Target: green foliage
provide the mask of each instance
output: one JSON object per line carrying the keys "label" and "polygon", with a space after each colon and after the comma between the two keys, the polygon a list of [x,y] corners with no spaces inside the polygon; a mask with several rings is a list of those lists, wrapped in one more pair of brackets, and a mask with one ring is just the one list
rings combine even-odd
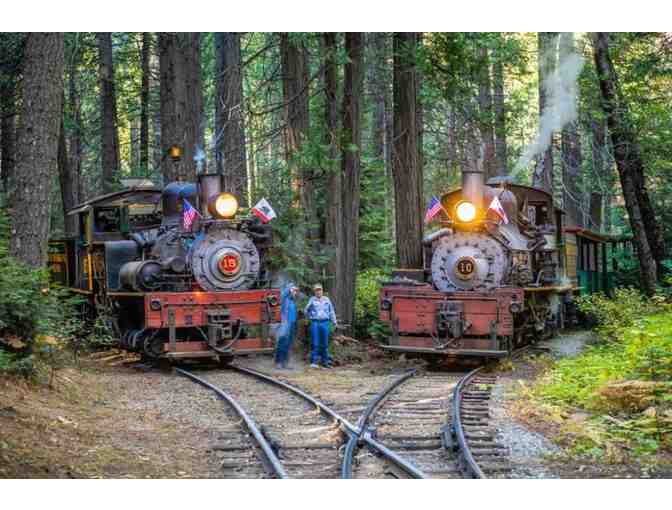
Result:
{"label": "green foliage", "polygon": [[626,328],[633,326],[637,320],[654,309],[652,302],[638,291],[632,288],[616,288],[613,300],[601,293],[583,296],[577,300],[578,308],[596,321],[598,325],[597,330],[605,340],[620,340]]}
{"label": "green foliage", "polygon": [[[79,298],[73,298],[64,290],[49,286],[47,269],[33,269],[9,256],[9,246],[8,219],[4,211],[0,210],[0,292],[0,341],[0,354],[0,371],[31,375],[40,363],[45,363],[53,369],[58,365],[57,361],[64,350],[77,350],[79,339],[78,333],[81,327],[77,309]],[[16,353],[12,354],[2,351],[3,342],[6,349],[12,348]]]}
{"label": "green foliage", "polygon": [[358,272],[356,281],[355,316],[355,321],[354,325],[355,335],[359,338],[371,338],[375,340],[383,339],[389,335],[386,325],[378,319],[378,315],[380,282],[390,275],[379,269],[370,269]]}
{"label": "green foliage", "polygon": [[[654,454],[662,446],[672,449],[672,410],[669,386],[672,382],[672,315],[668,310],[646,315],[641,301],[630,291],[619,294],[624,303],[608,304],[602,298],[590,304],[590,309],[603,321],[614,320],[621,326],[617,340],[589,346],[578,357],[561,359],[542,378],[533,391],[534,396],[550,406],[559,406],[568,412],[577,407],[596,413],[583,428],[574,444],[576,452],[598,457],[604,453],[604,446],[614,443],[630,445],[636,455]],[[639,311],[628,310],[629,305]],[[618,316],[619,309],[624,317]]]}

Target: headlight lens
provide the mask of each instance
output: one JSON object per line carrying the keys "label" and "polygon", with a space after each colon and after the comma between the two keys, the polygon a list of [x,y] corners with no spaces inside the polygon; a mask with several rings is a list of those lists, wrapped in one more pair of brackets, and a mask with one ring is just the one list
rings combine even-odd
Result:
{"label": "headlight lens", "polygon": [[458,203],[456,208],[456,212],[458,219],[462,222],[469,222],[473,220],[476,216],[476,208],[472,203],[465,201]]}
{"label": "headlight lens", "polygon": [[212,201],[209,208],[211,213],[215,216],[226,219],[233,218],[236,214],[238,210],[238,201],[235,196],[229,193],[221,193]]}

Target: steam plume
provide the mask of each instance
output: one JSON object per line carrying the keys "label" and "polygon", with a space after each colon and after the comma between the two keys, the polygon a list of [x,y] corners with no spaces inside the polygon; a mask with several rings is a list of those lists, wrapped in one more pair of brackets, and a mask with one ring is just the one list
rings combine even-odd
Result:
{"label": "steam plume", "polygon": [[560,130],[567,124],[577,119],[577,79],[584,64],[584,60],[581,54],[573,52],[566,55],[560,55],[560,60],[556,69],[544,82],[543,86],[547,100],[545,109],[540,119],[539,131],[534,139],[527,147],[516,163],[517,168],[526,168],[534,157],[545,152],[551,142],[552,133]]}

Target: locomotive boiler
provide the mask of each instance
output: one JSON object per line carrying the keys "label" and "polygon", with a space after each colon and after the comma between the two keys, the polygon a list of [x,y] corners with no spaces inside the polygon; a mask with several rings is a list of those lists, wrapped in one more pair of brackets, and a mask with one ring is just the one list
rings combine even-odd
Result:
{"label": "locomotive boiler", "polygon": [[441,227],[423,238],[423,268],[395,270],[391,281],[384,282],[381,288],[379,305],[380,319],[389,324],[391,333],[386,349],[397,352],[435,354],[451,357],[503,357],[517,346],[549,336],[564,323],[572,293],[577,289],[567,277],[562,247],[562,211],[554,207],[552,196],[543,190],[514,184],[507,178],[492,179],[486,185],[481,171],[464,171],[461,188],[441,196]]}
{"label": "locomotive boiler", "polygon": [[222,175],[216,174],[200,174],[196,183],[174,182],[159,190],[149,187],[134,187],[90,200],[69,212],[79,217],[80,231],[79,237],[50,243],[50,260],[55,274],[59,275],[62,283],[86,297],[89,308],[106,322],[118,337],[121,348],[138,352],[151,359],[178,360],[208,358],[227,363],[234,355],[274,351],[274,345],[269,326],[279,321],[279,290],[271,288],[264,256],[272,244],[272,230],[257,217],[241,215],[236,196],[223,191]]}

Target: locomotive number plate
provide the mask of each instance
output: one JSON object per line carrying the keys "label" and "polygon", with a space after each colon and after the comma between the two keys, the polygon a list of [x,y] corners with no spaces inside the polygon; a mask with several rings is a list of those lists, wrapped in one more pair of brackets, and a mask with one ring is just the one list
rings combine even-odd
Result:
{"label": "locomotive number plate", "polygon": [[476,269],[476,264],[474,259],[470,257],[461,257],[456,263],[455,268],[457,276],[463,280],[467,280],[472,278]]}
{"label": "locomotive number plate", "polygon": [[220,258],[219,263],[219,268],[222,273],[226,276],[230,277],[235,275],[239,272],[240,268],[240,257],[236,254],[232,253],[228,253]]}

